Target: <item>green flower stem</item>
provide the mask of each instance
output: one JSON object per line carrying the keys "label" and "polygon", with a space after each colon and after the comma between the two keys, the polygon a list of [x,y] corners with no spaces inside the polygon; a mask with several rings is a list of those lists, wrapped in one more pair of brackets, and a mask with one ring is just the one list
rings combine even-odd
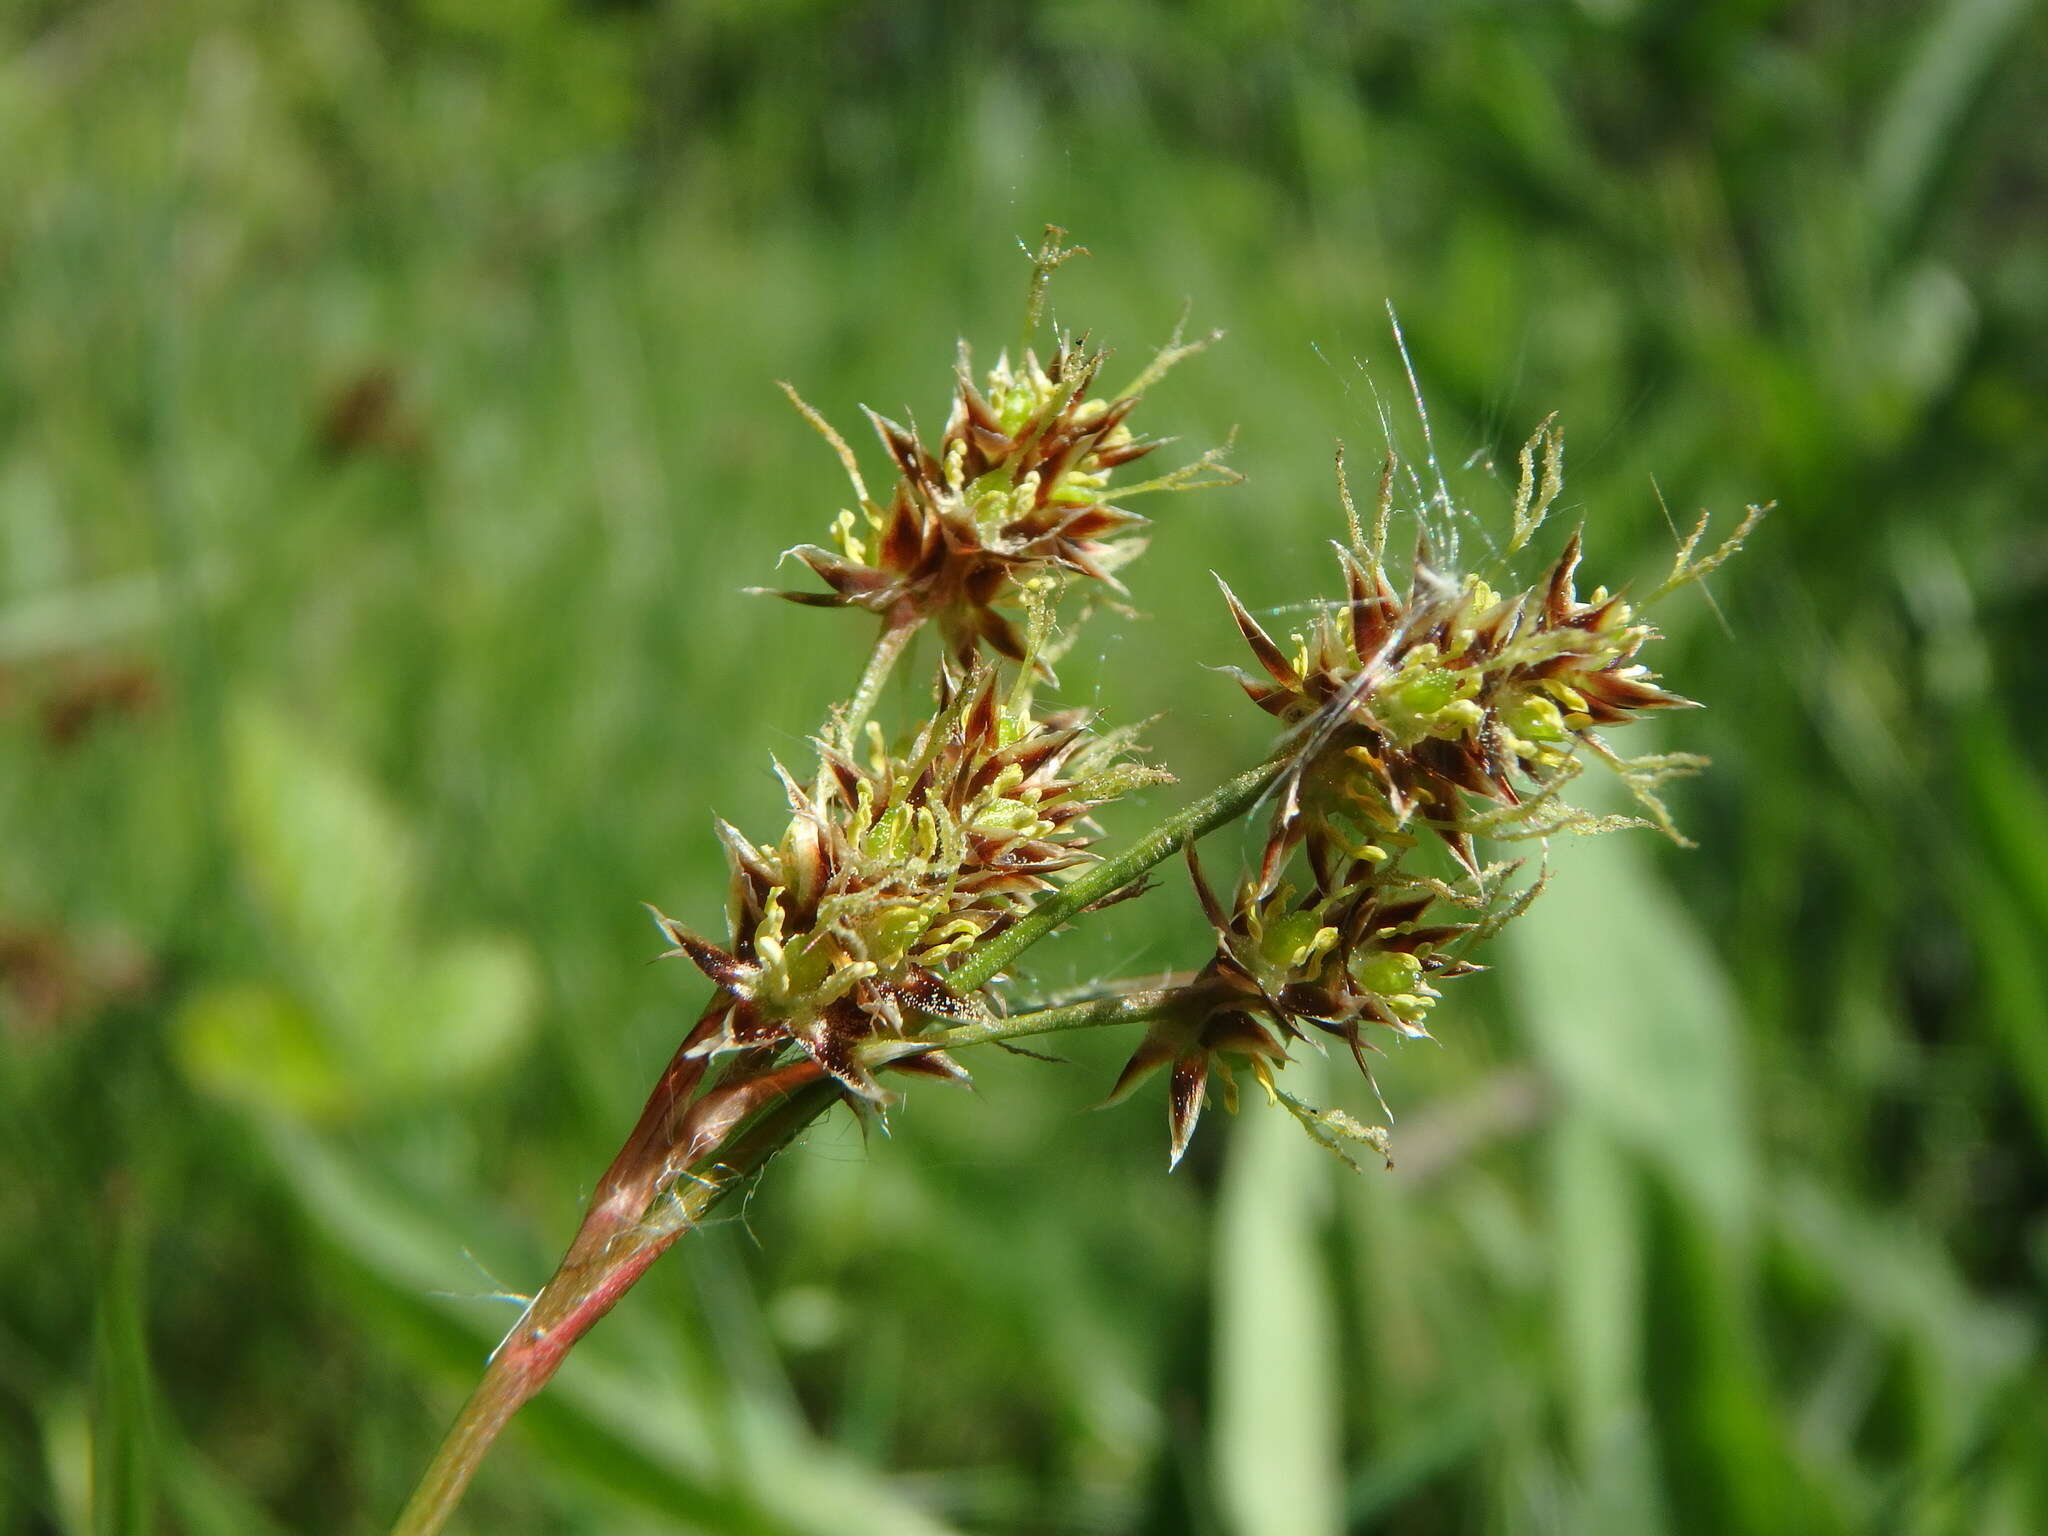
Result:
{"label": "green flower stem", "polygon": [[519,1408],[542,1389],[571,1349],[663,1252],[835,1102],[840,1091],[828,1080],[808,1085],[758,1115],[708,1162],[653,1198],[639,1223],[592,1256],[572,1251],[489,1361],[483,1379],[461,1411],[391,1532],[391,1536],[434,1536],[443,1529],[488,1450]]}
{"label": "green flower stem", "polygon": [[948,1050],[1077,1029],[1150,1022],[1162,1016],[1185,993],[1179,988],[1150,988],[1091,999],[1083,1002],[972,1022],[905,1040],[879,1040],[863,1053],[863,1059],[873,1067],[936,1048]]}
{"label": "green flower stem", "polygon": [[905,620],[890,619],[886,622],[839,726],[844,745],[849,749],[871,713],[889,676],[923,622],[922,617]]}
{"label": "green flower stem", "polygon": [[1102,862],[1040,903],[1028,916],[973,952],[945,976],[949,988],[963,996],[973,993],[1013,962],[1016,957],[1087,907],[1118,892],[1188,843],[1248,812],[1295,758],[1288,751],[1238,776],[1151,830],[1123,852]]}
{"label": "green flower stem", "polygon": [[1067,1030],[1149,1022],[1161,1016],[1182,993],[1179,989],[1165,988],[1133,992],[956,1026],[938,1036],[944,1048],[953,1049],[965,1046],[1006,1041]]}
{"label": "green flower stem", "polygon": [[[860,732],[871,714],[890,675],[924,621],[920,616],[904,620],[886,619],[855,691],[842,712],[824,734],[828,741],[836,738],[841,750],[851,753]],[[820,805],[825,803],[831,791],[832,774],[821,761],[812,796]]]}

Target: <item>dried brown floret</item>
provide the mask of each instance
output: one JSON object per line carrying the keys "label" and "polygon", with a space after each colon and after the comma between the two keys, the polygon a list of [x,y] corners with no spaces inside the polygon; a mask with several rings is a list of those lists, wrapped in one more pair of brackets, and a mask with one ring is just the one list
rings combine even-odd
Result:
{"label": "dried brown floret", "polygon": [[1322,612],[1290,656],[1225,587],[1226,601],[1262,672],[1235,674],[1254,702],[1301,732],[1302,754],[1264,863],[1269,881],[1292,848],[1304,843],[1318,880],[1327,885],[1337,862],[1416,827],[1434,833],[1469,872],[1477,872],[1473,834],[1513,835],[1518,813],[1537,831],[1553,829],[1541,814],[1558,785],[1578,770],[1573,755],[1582,743],[1604,752],[1593,732],[1655,710],[1692,705],[1663,688],[1636,656],[1656,631],[1604,589],[1582,603],[1573,586],[1581,545],[1575,534],[1545,578],[1520,595],[1502,597],[1480,579],[1441,576],[1419,553],[1405,594],[1397,594],[1378,561],[1339,547],[1347,596]]}
{"label": "dried brown floret", "polygon": [[796,403],[839,453],[855,489],[861,513],[843,512],[835,525],[836,549],[804,544],[789,551],[824,581],[829,592],[777,592],[791,601],[814,606],[858,606],[880,615],[889,629],[935,621],[957,669],[967,670],[981,645],[1012,661],[1025,658],[1024,638],[1003,608],[1018,603],[1027,585],[1048,575],[1085,579],[1122,593],[1115,571],[1144,547],[1132,532],[1147,521],[1111,498],[1234,480],[1215,453],[1150,482],[1112,488],[1111,475],[1162,445],[1134,435],[1126,422],[1148,385],[1174,361],[1201,346],[1172,343],[1131,390],[1108,399],[1090,395],[1106,356],[1081,338],[1066,338],[1042,362],[1028,349],[1015,369],[1006,354],[977,389],[964,343],[958,360],[952,411],[936,452],[927,449],[914,428],[868,413],[897,475],[885,503],[870,498],[850,449],[809,405]]}
{"label": "dried brown floret", "polygon": [[1440,995],[1433,984],[1480,969],[1452,948],[1481,928],[1476,922],[1429,920],[1439,892],[1426,883],[1388,878],[1380,866],[1361,860],[1337,887],[1298,897],[1285,887],[1261,895],[1254,880],[1241,886],[1235,910],[1226,915],[1189,849],[1190,876],[1219,943],[1214,956],[1142,1040],[1111,1091],[1114,1101],[1152,1072],[1170,1063],[1169,1121],[1173,1164],[1183,1155],[1202,1109],[1211,1068],[1220,1067],[1226,1103],[1234,1107],[1230,1061],[1245,1064],[1271,1093],[1273,1071],[1285,1062],[1288,1044],[1320,1034],[1342,1040],[1369,1080],[1367,1025],[1381,1026],[1405,1038],[1429,1038],[1426,1017]]}
{"label": "dried brown floret", "polygon": [[[695,1057],[796,1046],[851,1091],[878,1102],[885,1098],[853,1047],[876,1036],[903,1038],[932,1016],[971,1007],[943,985],[948,960],[1015,921],[1064,872],[1091,860],[1092,811],[1104,802],[1166,775],[1123,760],[1130,734],[1096,735],[1074,711],[1038,717],[1022,692],[1005,699],[993,669],[984,665],[900,754],[876,749],[865,765],[823,741],[817,744],[824,770],[818,794],[782,776],[793,817],[779,845],[754,845],[728,823],[718,823],[731,870],[730,947],[713,944],[657,912],[657,920],[676,948],[722,990],[685,1048]],[[899,1059],[898,1068],[965,1076],[937,1052]]]}

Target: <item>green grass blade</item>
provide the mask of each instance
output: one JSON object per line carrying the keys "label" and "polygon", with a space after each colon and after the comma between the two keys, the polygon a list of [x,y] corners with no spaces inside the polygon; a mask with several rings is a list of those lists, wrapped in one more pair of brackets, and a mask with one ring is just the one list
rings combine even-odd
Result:
{"label": "green grass blade", "polygon": [[1218,1495],[1228,1528],[1242,1536],[1328,1536],[1342,1528],[1341,1429],[1335,1373],[1335,1318],[1317,1234],[1334,1164],[1288,1117],[1254,1098],[1232,1133],[1215,1229],[1216,1349],[1213,1455]]}
{"label": "green grass blade", "polygon": [[101,1278],[94,1340],[94,1404],[92,1438],[93,1536],[149,1536],[155,1530],[158,1464],[153,1411],[154,1388],[144,1321],[144,1242],[140,1214],[120,1201],[111,1215],[113,1231]]}
{"label": "green grass blade", "polygon": [[1563,1085],[1575,1108],[1592,1115],[1615,1135],[1646,1154],[1718,1229],[1732,1238],[1745,1230],[1754,1198],[1755,1157],[1750,1144],[1736,1003],[1714,954],[1648,865],[1642,833],[1565,840],[1554,848],[1555,876],[1543,898],[1505,933],[1517,1009],[1540,1058]]}
{"label": "green grass blade", "polygon": [[1957,154],[1972,112],[2004,59],[2012,57],[2012,39],[2034,8],[2031,0],[1952,0],[1928,23],[1876,123],[1865,167],[1865,193],[1886,249],[1896,254],[1922,222]]}
{"label": "green grass blade", "polygon": [[1585,1116],[1565,1116],[1551,1136],[1550,1170],[1559,1370],[1583,1504],[1579,1518],[1587,1529],[1626,1530],[1648,1536],[1665,1529],[1643,1380],[1646,1323],[1641,1251],[1644,1240],[1640,1186],[1629,1158],[1607,1130]]}

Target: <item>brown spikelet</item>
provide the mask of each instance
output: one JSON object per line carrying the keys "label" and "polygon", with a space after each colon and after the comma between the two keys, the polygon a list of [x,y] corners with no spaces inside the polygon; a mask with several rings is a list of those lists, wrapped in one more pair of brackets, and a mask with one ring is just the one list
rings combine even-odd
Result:
{"label": "brown spikelet", "polygon": [[[1014,369],[1005,358],[989,376],[987,392],[975,385],[964,344],[957,364],[952,412],[935,451],[926,447],[917,430],[868,409],[866,413],[896,477],[884,502],[871,500],[844,441],[791,390],[791,399],[839,455],[859,498],[859,514],[842,517],[839,553],[804,544],[789,551],[826,584],[827,592],[778,591],[774,594],[810,606],[867,608],[895,627],[936,621],[955,667],[964,672],[982,647],[1009,660],[1023,660],[1026,650],[1015,624],[999,609],[1018,603],[1027,584],[1040,577],[1077,578],[1123,593],[1115,569],[1141,546],[1132,535],[1147,520],[1112,500],[1111,475],[1152,453],[1160,444],[1133,436],[1127,423],[1147,383],[1192,348],[1173,343],[1130,393],[1108,399],[1090,397],[1104,358],[1081,337],[1060,341],[1043,363],[1029,351]],[[1129,491],[1188,488],[1235,479],[1212,454],[1195,465]]]}

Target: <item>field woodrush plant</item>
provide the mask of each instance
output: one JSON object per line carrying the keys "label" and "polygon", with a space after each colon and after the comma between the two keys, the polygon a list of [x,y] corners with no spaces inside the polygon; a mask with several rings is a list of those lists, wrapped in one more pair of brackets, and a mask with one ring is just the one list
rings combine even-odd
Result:
{"label": "field woodrush plant", "polygon": [[[1702,764],[1688,755],[1621,758],[1603,734],[1649,712],[1689,707],[1638,659],[1656,633],[1631,601],[1602,587],[1580,597],[1578,532],[1527,587],[1494,585],[1539,532],[1561,489],[1563,439],[1547,421],[1523,449],[1509,530],[1487,578],[1455,568],[1457,509],[1386,455],[1369,519],[1337,476],[1347,536],[1336,548],[1340,585],[1302,632],[1278,642],[1224,585],[1223,598],[1254,659],[1239,684],[1280,726],[1271,755],[1108,856],[1096,849],[1100,816],[1131,791],[1171,779],[1138,759],[1135,733],[1040,701],[1081,624],[1123,594],[1115,573],[1144,548],[1137,496],[1236,483],[1219,450],[1147,479],[1131,469],[1162,446],[1130,425],[1150,385],[1213,339],[1170,341],[1122,392],[1097,392],[1107,355],[1069,334],[1036,351],[1047,279],[1075,251],[1052,229],[1033,259],[1024,341],[977,382],[964,344],[956,364],[951,414],[937,443],[871,413],[894,479],[872,496],[852,449],[793,389],[790,397],[843,463],[855,502],[833,522],[833,546],[792,550],[823,587],[779,594],[801,604],[864,610],[880,621],[869,666],[814,740],[817,771],[802,781],[778,763],[790,820],[769,843],[717,821],[731,872],[727,934],[716,942],[655,911],[669,953],[701,971],[713,991],[595,1192],[567,1254],[500,1346],[396,1527],[395,1536],[439,1531],[499,1430],[660,1254],[835,1104],[886,1116],[899,1078],[966,1080],[965,1049],[1083,1027],[1143,1026],[1112,1099],[1165,1072],[1170,1164],[1183,1158],[1212,1087],[1234,1109],[1236,1069],[1347,1163],[1361,1149],[1392,1164],[1389,1131],[1290,1095],[1279,1080],[1295,1045],[1339,1040],[1369,1082],[1376,1037],[1426,1038],[1441,985],[1479,969],[1472,955],[1541,893],[1520,860],[1488,861],[1487,847],[1631,825],[1674,831],[1657,786]],[[1106,904],[1141,893],[1148,870],[1183,851],[1215,944],[1200,971],[1147,984],[1108,978],[1081,1002],[1019,1009],[996,988],[1027,947]],[[927,627],[941,639],[927,716],[900,733],[871,720],[885,681]],[[1225,901],[1196,862],[1195,840],[1254,811],[1268,819],[1262,854]],[[1615,770],[1640,806],[1634,816],[1594,816],[1565,797],[1587,759]],[[1701,578],[1734,552],[1762,512],[1753,507],[1730,538],[1703,556],[1704,516],[1652,599]],[[1388,549],[1397,514],[1419,527],[1413,553],[1396,568]]]}

